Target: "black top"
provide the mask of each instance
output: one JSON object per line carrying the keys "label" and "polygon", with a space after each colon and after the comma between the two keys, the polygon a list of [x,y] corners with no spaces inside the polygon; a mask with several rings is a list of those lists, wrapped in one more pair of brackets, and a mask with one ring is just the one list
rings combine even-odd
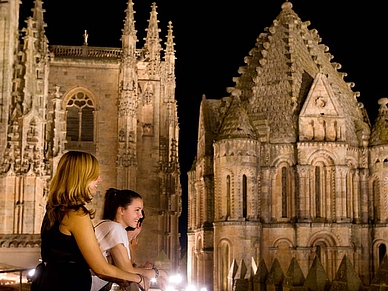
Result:
{"label": "black top", "polygon": [[91,283],[91,274],[88,266],[78,247],[74,236],[62,234],[59,229],[59,223],[56,223],[51,229],[46,229],[47,219],[47,214],[46,214],[43,221],[41,231],[41,252],[42,260],[47,264],[42,278],[42,282],[39,288],[40,291],[47,290],[74,291],[72,290],[81,291],[90,291]]}

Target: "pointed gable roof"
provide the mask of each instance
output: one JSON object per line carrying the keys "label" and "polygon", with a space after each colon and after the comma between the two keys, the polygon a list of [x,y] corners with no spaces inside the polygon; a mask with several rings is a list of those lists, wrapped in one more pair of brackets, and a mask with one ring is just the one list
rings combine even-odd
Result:
{"label": "pointed gable roof", "polygon": [[240,103],[239,94],[237,90],[232,94],[234,95],[230,106],[223,119],[219,133],[218,139],[239,138],[255,138],[256,135],[250,122],[247,113]]}
{"label": "pointed gable roof", "polygon": [[323,116],[337,117],[343,115],[341,108],[338,103],[338,99],[335,99],[334,93],[326,77],[322,73],[318,73],[313,83],[301,110],[300,116],[317,116],[317,114]]}
{"label": "pointed gable roof", "polygon": [[316,29],[308,30],[309,22],[303,22],[294,11],[292,3],[287,1],[283,3],[281,12],[276,18],[271,26],[264,29],[257,39],[255,46],[244,59],[246,65],[239,68],[240,76],[235,78],[235,87],[228,90],[232,91],[236,89],[241,90],[241,101],[256,131],[260,132],[260,125],[267,124],[270,131],[268,141],[273,143],[296,142],[298,137],[298,116],[315,77],[320,73],[327,75],[327,81],[332,89],[333,95],[342,111],[342,115],[347,117],[346,132],[351,135],[345,138],[356,145],[357,138],[356,133],[363,121],[363,114],[355,97],[359,95],[351,90],[353,84],[345,82],[343,78],[346,74],[336,71],[341,68],[340,64],[331,62],[333,57],[329,52],[328,46],[320,44],[321,40]]}

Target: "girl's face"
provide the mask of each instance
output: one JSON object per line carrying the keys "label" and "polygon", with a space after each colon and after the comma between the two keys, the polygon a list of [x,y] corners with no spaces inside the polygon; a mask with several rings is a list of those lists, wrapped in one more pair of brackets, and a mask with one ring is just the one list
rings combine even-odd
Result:
{"label": "girl's face", "polygon": [[130,205],[129,204],[126,208],[120,207],[119,208],[116,215],[116,220],[121,223],[124,227],[125,228],[129,226],[135,228],[138,226],[138,222],[141,217],[142,219],[143,200],[140,198],[135,198]]}
{"label": "girl's face", "polygon": [[103,180],[101,179],[99,175],[97,179],[92,181],[88,184],[88,188],[90,192],[90,194],[93,198],[94,197],[97,191],[98,184]]}

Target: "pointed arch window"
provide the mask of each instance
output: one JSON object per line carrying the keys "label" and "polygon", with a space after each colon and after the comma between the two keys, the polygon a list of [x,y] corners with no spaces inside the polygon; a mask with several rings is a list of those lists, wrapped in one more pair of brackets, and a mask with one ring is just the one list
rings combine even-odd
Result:
{"label": "pointed arch window", "polygon": [[92,100],[88,95],[81,91],[72,95],[69,99],[66,105],[66,109],[67,113],[66,118],[67,131],[66,136],[67,141],[72,142],[90,142],[94,141],[94,117],[95,107]]}

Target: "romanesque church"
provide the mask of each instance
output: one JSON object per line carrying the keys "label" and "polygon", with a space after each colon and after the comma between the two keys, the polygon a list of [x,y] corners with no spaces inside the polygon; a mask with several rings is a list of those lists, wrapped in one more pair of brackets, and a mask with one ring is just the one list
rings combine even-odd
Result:
{"label": "romanesque church", "polygon": [[218,100],[208,99],[204,96],[200,107],[197,152],[192,168],[188,173],[188,279],[213,287],[213,291],[240,290],[253,290],[236,288],[232,281],[236,273],[243,279],[251,277],[262,263],[270,271],[275,261],[285,274],[293,260],[297,261],[304,275],[308,274],[310,266],[318,259],[328,279],[333,280],[344,258],[351,264],[364,285],[369,286],[387,252],[388,240],[388,98],[380,98],[377,119],[371,122],[363,105],[357,100],[359,93],[352,90],[354,84],[346,81],[346,73],[342,72],[340,64],[332,61],[333,57],[315,29],[309,29],[310,22],[299,18],[291,2],[285,1],[281,7],[279,14],[257,38],[255,45],[244,58],[245,65],[239,68],[239,76],[234,78],[235,86],[227,88],[228,96]]}
{"label": "romanesque church", "polygon": [[151,6],[144,44],[139,49],[134,14],[134,3],[130,0],[124,6],[125,16],[121,39],[122,48],[88,46],[87,31],[84,36],[84,43],[76,46],[51,45],[45,33],[45,11],[42,0],[35,0],[31,15],[23,22],[25,27],[19,27],[20,0],[0,1],[0,153],[0,263],[16,266],[31,267],[36,265],[40,256],[40,226],[45,210],[45,203],[50,180],[60,157],[68,150],[81,150],[94,154],[100,162],[102,182],[92,205],[97,211],[96,220],[102,208],[105,191],[111,187],[132,189],[140,193],[144,199],[146,217],[137,254],[136,261],[152,260],[161,263],[163,268],[176,269],[180,263],[180,249],[178,219],[181,213],[181,191],[178,152],[178,130],[177,103],[175,97],[175,56],[173,31],[171,22],[164,29],[166,38],[162,40],[159,35],[161,30],[158,26],[156,3]]}

